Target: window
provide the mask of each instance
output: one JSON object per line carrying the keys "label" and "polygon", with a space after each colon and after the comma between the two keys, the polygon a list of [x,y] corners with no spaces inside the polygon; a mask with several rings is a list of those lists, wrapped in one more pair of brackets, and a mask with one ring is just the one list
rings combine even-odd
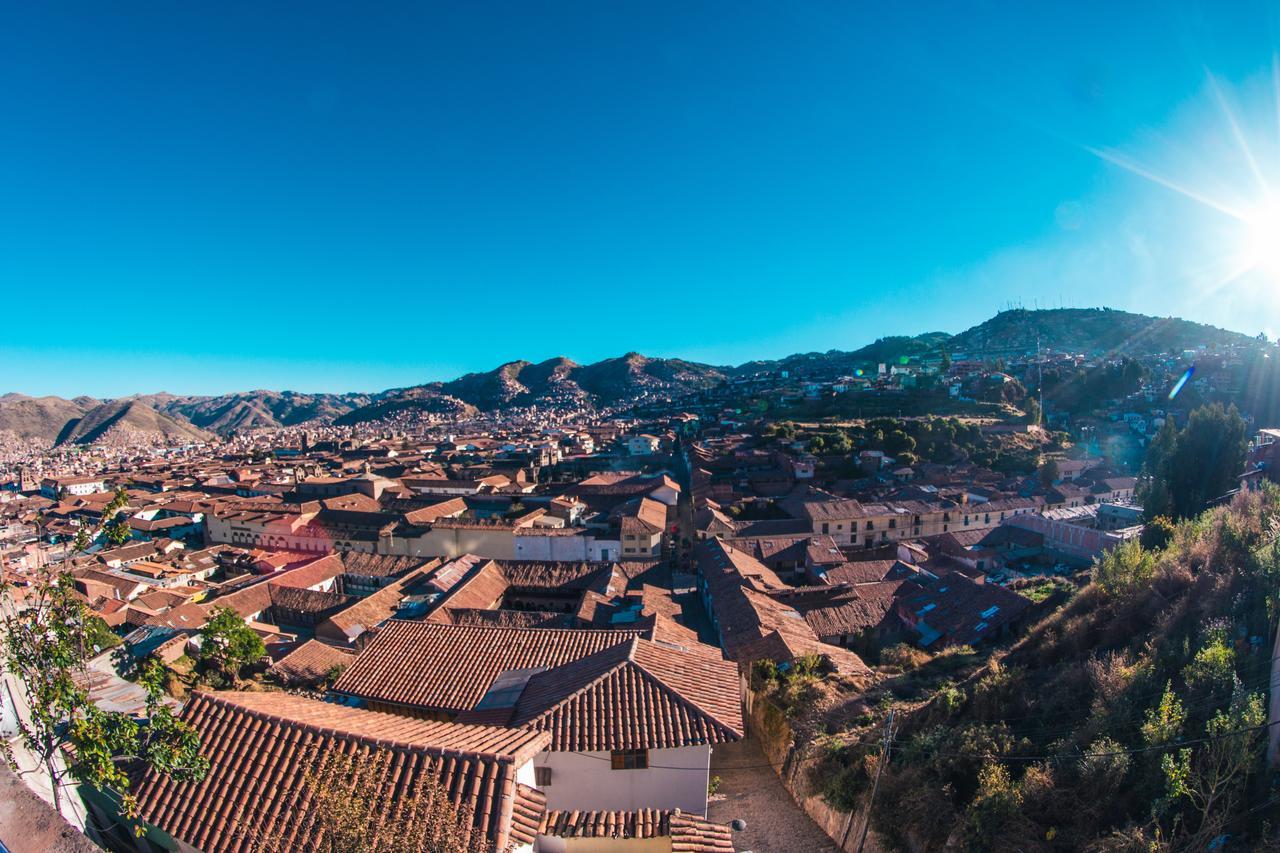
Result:
{"label": "window", "polygon": [[829,524],[824,522],[821,526],[821,531],[824,535],[829,533]]}
{"label": "window", "polygon": [[552,768],[548,766],[535,766],[535,784],[539,787],[546,787],[551,785],[552,772]]}
{"label": "window", "polygon": [[611,755],[611,765],[613,770],[648,769],[648,760],[647,749],[625,749],[623,750],[612,750]]}

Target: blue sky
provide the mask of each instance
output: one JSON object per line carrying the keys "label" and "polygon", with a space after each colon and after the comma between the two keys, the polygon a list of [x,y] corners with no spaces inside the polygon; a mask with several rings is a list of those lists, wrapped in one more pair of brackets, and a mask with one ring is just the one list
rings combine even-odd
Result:
{"label": "blue sky", "polygon": [[114,396],[137,392],[212,393],[256,387],[364,391],[446,378],[516,358],[593,360],[632,350],[722,363],[863,344],[881,335],[967,328],[1007,304],[1101,306],[1187,316],[1251,333],[1280,331],[1280,283],[1251,274],[1223,284],[1215,271],[1241,231],[1233,218],[1134,173],[1134,167],[1215,198],[1257,195],[1239,140],[1248,140],[1268,183],[1280,158],[1274,71],[1280,20],[1275,3],[480,3],[63,3],[8,4],[0,15],[0,283],[6,330],[0,341],[0,391]]}

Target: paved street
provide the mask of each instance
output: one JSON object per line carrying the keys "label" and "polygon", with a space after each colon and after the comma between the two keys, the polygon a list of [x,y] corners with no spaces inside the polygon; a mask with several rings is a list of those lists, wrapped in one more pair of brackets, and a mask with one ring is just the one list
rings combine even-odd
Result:
{"label": "paved street", "polygon": [[756,740],[749,738],[741,742],[717,745],[714,750],[711,765],[711,774],[721,779],[718,797],[708,805],[708,818],[723,824],[738,818],[747,821],[746,829],[734,835],[735,849],[757,853],[778,853],[835,851],[836,847],[790,796],[765,758]]}

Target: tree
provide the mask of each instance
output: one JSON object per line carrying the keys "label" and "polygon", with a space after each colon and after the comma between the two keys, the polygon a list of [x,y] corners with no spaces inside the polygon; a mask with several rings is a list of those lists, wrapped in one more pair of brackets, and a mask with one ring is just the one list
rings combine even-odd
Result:
{"label": "tree", "polygon": [[82,526],[77,532],[73,545],[74,550],[80,553],[87,551],[92,544],[93,537],[90,533],[88,528]]}
{"label": "tree", "polygon": [[207,667],[212,666],[218,673],[233,680],[237,679],[244,667],[261,659],[266,654],[265,645],[260,636],[247,626],[243,618],[233,608],[223,606],[214,608],[200,634],[200,662]]}
{"label": "tree", "polygon": [[1039,483],[1043,488],[1047,489],[1053,486],[1060,478],[1060,470],[1057,461],[1049,457],[1041,464],[1037,470],[1037,475]]}
{"label": "tree", "polygon": [[1158,515],[1168,515],[1174,518],[1186,518],[1196,514],[1237,487],[1237,477],[1243,469],[1246,447],[1245,423],[1234,406],[1226,409],[1216,404],[1192,410],[1184,429],[1177,431],[1168,420],[1149,445],[1143,468],[1143,482],[1138,494],[1148,518]]}
{"label": "tree", "polygon": [[1017,818],[1022,805],[1022,794],[1002,764],[992,762],[983,766],[979,773],[979,786],[977,794],[968,808],[963,829],[965,848],[971,850],[986,850],[992,848],[996,839],[1006,832]]}
{"label": "tree", "polygon": [[[316,820],[307,849],[321,853],[493,853],[493,845],[474,824],[473,812],[466,804],[453,805],[448,792],[434,779],[434,765],[423,768],[412,783],[401,786],[390,784],[400,759],[393,750],[351,752],[321,751],[312,746],[301,759],[307,769],[303,774],[309,812]],[[280,837],[257,838],[251,848],[257,853],[283,853],[297,849],[295,839]]]}
{"label": "tree", "polygon": [[1176,529],[1172,520],[1166,516],[1158,515],[1148,519],[1143,528],[1140,541],[1144,549],[1154,551],[1164,549],[1172,539]]}
{"label": "tree", "polygon": [[1170,680],[1167,685],[1160,701],[1154,708],[1148,709],[1141,731],[1145,745],[1154,747],[1170,743],[1179,737],[1186,719],[1186,712],[1182,702],[1174,691]]}
{"label": "tree", "polygon": [[885,452],[895,457],[912,453],[916,448],[918,442],[902,429],[894,429],[886,434],[884,438],[884,448]]}
{"label": "tree", "polygon": [[1094,564],[1092,581],[1109,597],[1123,597],[1145,585],[1154,574],[1155,566],[1154,555],[1144,550],[1137,540],[1131,539],[1105,554]]}
{"label": "tree", "polygon": [[1025,402],[1024,407],[1027,424],[1039,425],[1042,418],[1041,406],[1035,396],[1028,396]]}
{"label": "tree", "polygon": [[128,542],[131,536],[131,529],[127,519],[119,517],[103,526],[103,534],[107,541],[113,545],[119,546]]}
{"label": "tree", "polygon": [[1267,716],[1261,694],[1237,694],[1229,709],[1219,711],[1207,722],[1205,742],[1196,748],[1185,748],[1163,756],[1161,768],[1165,777],[1169,803],[1185,803],[1190,813],[1185,849],[1205,849],[1208,842],[1221,834],[1244,795],[1246,779],[1259,766]]}
{"label": "tree", "polygon": [[1166,419],[1147,447],[1136,496],[1143,506],[1145,518],[1151,519],[1157,516],[1166,516],[1173,510],[1168,488],[1167,476],[1176,448],[1178,436],[1178,430],[1171,419]]}
{"label": "tree", "polygon": [[1209,407],[1202,407],[1192,412],[1184,429],[1179,433],[1173,462],[1166,474],[1174,516],[1182,519],[1197,514],[1212,502],[1236,488],[1238,476],[1243,470],[1247,445],[1245,423],[1234,406],[1224,410],[1220,403]]}
{"label": "tree", "polygon": [[[1,650],[4,668],[17,679],[29,709],[17,720],[22,744],[33,755],[48,776],[56,809],[61,811],[62,787],[70,777],[100,789],[112,788],[121,794],[123,816],[133,818],[137,803],[128,792],[130,781],[122,766],[139,761],[161,773],[183,780],[198,781],[208,772],[208,762],[200,753],[196,730],[174,716],[162,699],[163,668],[153,660],[144,666],[140,680],[147,692],[145,725],[122,713],[98,709],[81,683],[88,659],[97,653],[98,639],[105,627],[76,596],[70,574],[46,572],[35,577],[20,603],[6,586],[0,599],[4,635]],[[68,766],[64,759],[64,747],[70,747],[74,757]]]}

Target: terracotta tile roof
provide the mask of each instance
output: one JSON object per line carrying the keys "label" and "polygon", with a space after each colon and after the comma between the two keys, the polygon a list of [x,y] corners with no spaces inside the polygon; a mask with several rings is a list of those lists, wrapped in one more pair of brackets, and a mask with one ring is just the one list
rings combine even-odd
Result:
{"label": "terracotta tile roof", "polygon": [[644,809],[635,811],[549,811],[545,813],[538,834],[569,838],[599,838],[644,839],[670,837],[672,853],[731,853],[734,849],[731,828],[698,817],[665,810]]}
{"label": "terracotta tile roof", "polygon": [[740,740],[744,733],[737,666],[715,655],[687,652],[638,638],[531,676],[521,695],[508,724],[549,731],[553,735],[552,749],[589,751],[637,748],[659,749]]}
{"label": "terracotta tile roof", "polygon": [[340,642],[349,642],[394,616],[403,597],[407,594],[406,588],[423,579],[429,569],[410,573],[365,597],[357,600],[348,607],[331,615],[316,628],[317,635]]}
{"label": "terracotta tile roof", "polygon": [[355,653],[314,640],[308,640],[282,658],[270,667],[269,672],[286,685],[314,685],[326,680],[329,673],[336,667],[348,667],[355,657]]}
{"label": "terracotta tile roof", "polygon": [[406,512],[403,517],[409,524],[428,524],[443,518],[456,516],[466,511],[468,507],[466,502],[461,496]]}
{"label": "terracotta tile roof", "polygon": [[267,610],[271,605],[271,592],[265,579],[253,584],[216,598],[201,605],[207,612],[217,607],[229,607],[236,611],[240,616],[246,618],[253,614],[261,613]]}
{"label": "terracotta tile roof", "polygon": [[526,611],[498,609],[443,608],[444,616],[436,621],[445,621],[459,625],[481,625],[528,628],[572,628],[574,619],[570,614],[541,611]]}
{"label": "terracotta tile roof", "polygon": [[828,568],[823,572],[823,576],[829,584],[850,584],[873,583],[881,581],[894,576],[894,571],[901,565],[906,565],[895,559],[851,562]]}
{"label": "terracotta tile roof", "polygon": [[278,620],[287,621],[287,615],[295,613],[324,615],[346,607],[359,601],[355,597],[329,591],[323,591],[293,587],[272,583],[268,585],[272,605]]}
{"label": "terracotta tile roof", "polygon": [[512,808],[512,815],[510,837],[514,845],[528,845],[534,843],[546,812],[546,798],[542,791],[519,782],[516,787],[516,793]]}
{"label": "terracotta tile roof", "polygon": [[973,644],[994,636],[1010,624],[1017,621],[1031,605],[1031,601],[1022,595],[994,584],[978,583],[956,572],[916,588],[910,594],[900,595],[896,601],[897,612],[904,622],[920,632],[920,644],[927,647],[941,639],[941,645]]}
{"label": "terracotta tile roof", "polygon": [[491,609],[497,607],[509,585],[501,570],[493,560],[483,561],[462,579],[443,593],[436,609],[430,618],[434,621],[448,620],[442,613],[441,608],[445,607],[479,609]]}
{"label": "terracotta tile roof", "polygon": [[[212,763],[210,773],[199,783],[182,782],[149,773],[138,787],[139,813],[148,822],[206,853],[248,850],[256,837],[282,838],[296,850],[315,844],[318,827],[308,819],[307,760],[316,761],[313,749],[351,751],[361,748],[396,753],[389,785],[410,785],[424,773],[439,784],[455,804],[464,803],[474,810],[474,826],[502,849],[516,836],[523,837],[539,805],[537,797],[517,792],[516,770],[545,748],[549,736],[525,730],[470,726],[422,720],[341,706],[281,693],[196,693],[183,711],[183,718],[202,734],[202,750]],[[520,829],[513,826],[515,801],[521,801]]]}
{"label": "terracotta tile roof", "polygon": [[336,555],[331,554],[320,558],[306,565],[279,573],[272,578],[271,582],[277,585],[300,588],[306,588],[313,587],[333,579],[345,571],[345,567],[342,560]]}
{"label": "terracotta tile roof", "polygon": [[712,616],[727,658],[744,663],[764,657],[782,661],[804,654],[821,654],[844,673],[857,675],[866,675],[870,671],[856,654],[823,642],[795,608],[769,594],[793,590],[757,560],[728,546],[719,540],[709,540],[697,548],[698,565],[711,600]]}
{"label": "terracotta tile roof", "polygon": [[455,713],[475,707],[496,677],[505,671],[536,666],[558,666],[630,640],[638,632],[566,629],[524,629],[390,620],[334,686],[336,692],[398,705]]}
{"label": "terracotta tile roof", "polygon": [[344,564],[345,573],[362,577],[399,577],[419,568],[430,567],[433,562],[437,565],[441,562],[439,558],[425,558],[376,554],[357,552],[344,552],[340,558]]}

